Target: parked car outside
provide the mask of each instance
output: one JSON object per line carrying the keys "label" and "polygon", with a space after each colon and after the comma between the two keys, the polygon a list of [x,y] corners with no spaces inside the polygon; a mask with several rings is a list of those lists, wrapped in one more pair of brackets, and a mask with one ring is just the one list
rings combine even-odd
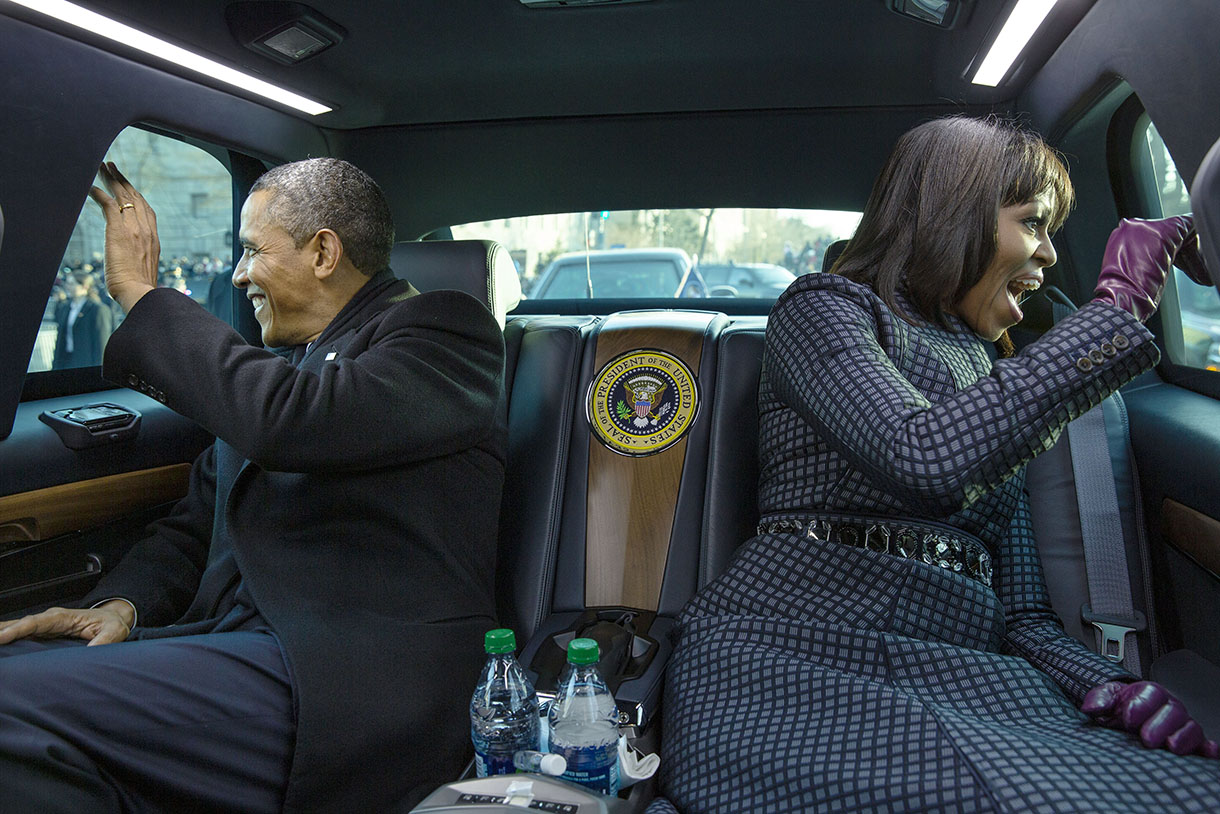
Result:
{"label": "parked car outside", "polygon": [[697,267],[709,289],[709,296],[776,299],[795,278],[795,274],[782,266],[766,263],[737,263],[731,262],[727,264],[701,264]]}
{"label": "parked car outside", "polygon": [[707,287],[700,273],[693,268],[689,255],[683,249],[669,248],[648,249],[617,249],[576,252],[560,255],[547,266],[529,293],[530,299],[586,299],[590,297],[590,280],[592,285],[592,296],[598,298],[686,298],[707,296]]}

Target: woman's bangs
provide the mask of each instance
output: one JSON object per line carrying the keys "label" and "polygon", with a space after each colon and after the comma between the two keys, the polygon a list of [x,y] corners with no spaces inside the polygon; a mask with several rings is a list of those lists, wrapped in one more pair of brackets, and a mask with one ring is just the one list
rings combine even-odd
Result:
{"label": "woman's bangs", "polygon": [[1048,217],[1048,231],[1055,233],[1062,226],[1075,203],[1074,191],[1065,164],[1054,150],[1039,140],[1023,138],[1016,150],[1012,167],[1013,173],[1002,202],[1004,206],[1018,205],[1029,201],[1045,192],[1050,192],[1053,198],[1053,208]]}

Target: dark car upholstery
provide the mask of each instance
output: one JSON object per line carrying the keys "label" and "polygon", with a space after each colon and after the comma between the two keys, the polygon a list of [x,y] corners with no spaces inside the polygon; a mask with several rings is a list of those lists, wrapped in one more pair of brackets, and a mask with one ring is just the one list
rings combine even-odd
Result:
{"label": "dark car upholstery", "polygon": [[395,244],[391,253],[391,267],[397,276],[407,280],[421,292],[443,289],[453,289],[467,292],[488,306],[503,328],[506,312],[515,307],[521,298],[520,284],[511,256],[498,242],[486,240],[410,241]]}

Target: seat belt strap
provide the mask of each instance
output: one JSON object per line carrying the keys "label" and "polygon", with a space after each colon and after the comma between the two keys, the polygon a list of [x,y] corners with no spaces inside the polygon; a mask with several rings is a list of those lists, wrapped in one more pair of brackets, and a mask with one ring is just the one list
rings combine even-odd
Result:
{"label": "seat belt strap", "polygon": [[[1081,607],[1082,619],[1097,631],[1097,651],[1110,661],[1120,663],[1133,674],[1142,676],[1138,645],[1133,635],[1146,628],[1146,619],[1134,608],[1125,544],[1107,435],[1103,403],[1068,424],[1067,431],[1073,469],[1090,602]],[[1055,301],[1053,308],[1056,323],[1074,309]]]}
{"label": "seat belt strap", "polygon": [[1134,638],[1127,639],[1147,627],[1144,618],[1134,608],[1125,546],[1106,434],[1103,406],[1099,405],[1068,425],[1068,434],[1079,513],[1090,602],[1082,607],[1082,619],[1097,630],[1098,650],[1104,658],[1124,665],[1134,675],[1142,675],[1138,647]]}

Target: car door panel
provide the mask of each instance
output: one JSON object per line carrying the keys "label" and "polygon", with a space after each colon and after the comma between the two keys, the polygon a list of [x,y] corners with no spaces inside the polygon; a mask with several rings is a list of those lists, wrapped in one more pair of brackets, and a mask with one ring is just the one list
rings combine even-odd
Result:
{"label": "car door panel", "polygon": [[[19,406],[12,434],[0,442],[0,615],[10,615],[53,603],[67,602],[86,593],[140,535],[144,525],[163,514],[186,492],[191,462],[212,440],[201,428],[146,395],[122,389],[24,403]],[[110,402],[141,413],[141,424],[136,438],[83,450],[69,450],[51,428],[38,419],[43,410],[58,410],[103,401]]]}
{"label": "car door panel", "polygon": [[1124,393],[1131,422],[1131,439],[1139,473],[1147,530],[1155,568],[1156,599],[1169,649],[1189,648],[1220,665],[1220,643],[1215,634],[1215,619],[1220,618],[1220,482],[1215,462],[1220,459],[1220,401],[1170,384],[1156,384]]}

